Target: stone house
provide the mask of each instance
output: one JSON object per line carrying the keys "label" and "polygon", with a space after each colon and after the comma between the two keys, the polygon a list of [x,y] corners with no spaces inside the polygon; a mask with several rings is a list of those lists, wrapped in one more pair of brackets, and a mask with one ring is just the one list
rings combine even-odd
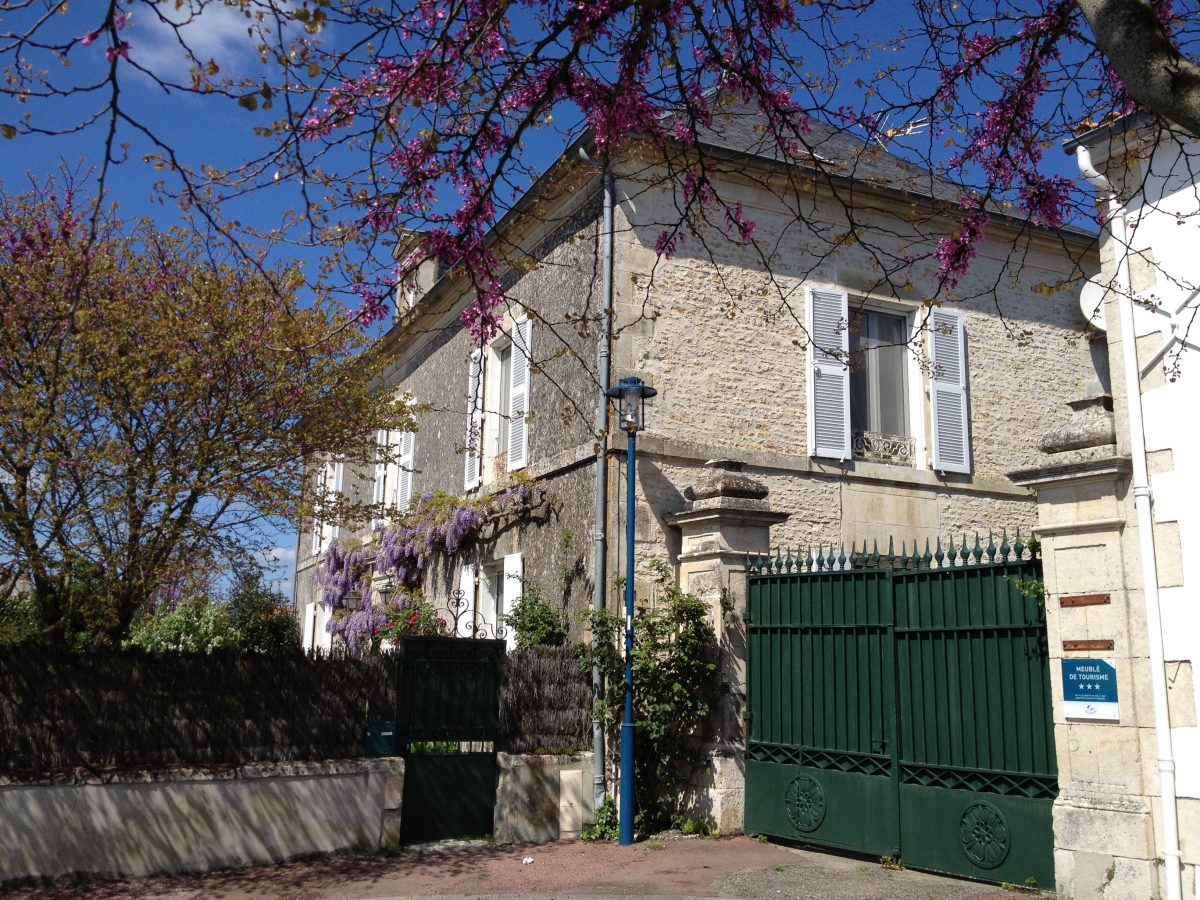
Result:
{"label": "stone house", "polygon": [[[432,490],[477,497],[498,490],[516,471],[540,481],[554,502],[534,523],[506,529],[428,574],[426,591],[438,597],[462,589],[482,622],[497,623],[531,582],[571,613],[590,605],[596,583],[613,609],[621,600],[610,578],[624,571],[624,453],[614,417],[596,427],[603,389],[623,375],[636,375],[657,389],[640,439],[635,517],[638,596],[652,595],[646,562],[660,559],[714,604],[714,619],[722,629],[721,602],[738,605],[741,554],[780,544],[796,547],[925,541],[952,534],[1030,531],[1037,517],[1033,492],[1007,476],[1036,462],[1046,407],[1083,391],[1104,361],[1083,338],[1084,318],[1070,283],[1091,260],[1091,235],[1029,227],[995,214],[970,271],[954,288],[939,286],[931,253],[937,239],[953,230],[956,190],[875,146],[814,121],[808,143],[819,172],[772,149],[754,112],[732,106],[702,133],[701,152],[722,198],[755,223],[751,242],[726,220],[695,224],[670,257],[656,252],[686,202],[672,162],[651,156],[632,139],[609,164],[611,211],[602,169],[580,154],[592,137],[581,135],[497,225],[492,235],[509,265],[502,333],[485,347],[475,346],[458,319],[472,292],[460,270],[422,269],[381,345],[393,358],[386,383],[420,402],[419,430],[403,447],[412,472],[343,472],[333,463],[317,476],[399,505]],[[301,529],[294,594],[308,644],[322,644],[325,618],[311,574],[334,529],[306,522]],[[742,688],[737,652],[727,641],[723,691],[735,705]],[[711,510],[724,496],[743,512],[724,521]],[[713,460],[731,460],[738,477],[705,466]],[[611,320],[606,312],[607,278],[611,277]]]}
{"label": "stone house", "polygon": [[[1192,666],[1200,654],[1200,618],[1194,596],[1200,580],[1200,445],[1191,411],[1197,404],[1195,352],[1198,281],[1194,263],[1200,195],[1194,168],[1200,143],[1142,114],[1084,134],[1067,146],[1109,217],[1101,244],[1101,273],[1083,293],[1085,311],[1100,331],[1095,343],[1108,354],[1113,380],[1074,398],[1070,418],[1046,436],[1040,464],[1013,476],[1016,483],[1036,489],[1042,541],[1060,791],[1054,813],[1056,869],[1060,896],[1196,896],[1200,846],[1200,732]],[[1102,668],[1111,684],[1109,704],[1080,704],[1072,689],[1072,676],[1081,665]]]}

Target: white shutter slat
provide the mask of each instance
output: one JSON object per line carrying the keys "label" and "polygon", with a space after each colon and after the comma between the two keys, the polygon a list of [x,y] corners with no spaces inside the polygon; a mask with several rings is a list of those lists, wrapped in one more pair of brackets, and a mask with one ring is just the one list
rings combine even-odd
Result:
{"label": "white shutter slat", "polygon": [[467,427],[465,453],[465,489],[469,490],[478,487],[480,483],[483,411],[481,391],[482,383],[482,351],[476,348],[471,355],[468,374]]}
{"label": "white shutter slat", "polygon": [[528,431],[525,417],[528,411],[529,382],[531,355],[531,321],[527,318],[520,318],[514,323],[512,340],[509,423],[509,443],[507,449],[507,469],[511,471],[525,467],[527,463],[527,445]]}
{"label": "white shutter slat", "polygon": [[969,474],[971,466],[970,454],[965,336],[962,313],[953,310],[935,309],[931,316],[931,357],[932,369],[931,382],[934,470]]}
{"label": "white shutter slat", "polygon": [[498,624],[503,631],[508,649],[514,649],[516,644],[515,631],[508,625],[507,618],[523,597],[523,561],[521,553],[513,553],[505,556],[503,560],[503,599],[498,612]]}
{"label": "white shutter slat", "polygon": [[410,506],[412,485],[412,472],[414,460],[415,434],[409,430],[401,433],[399,444],[397,483],[395,501],[396,509],[400,512],[406,512]]}
{"label": "white shutter slat", "polygon": [[382,514],[382,507],[386,500],[387,465],[386,458],[388,439],[388,430],[378,430],[376,434],[376,441],[378,448],[378,455],[374,475],[374,486],[372,503],[381,510],[380,517]]}
{"label": "white shutter slat", "polygon": [[809,314],[808,428],[810,455],[844,460],[850,457],[850,436],[849,371],[847,363],[849,349],[848,320],[848,297],[845,292],[811,289],[810,293]]}
{"label": "white shutter slat", "polygon": [[322,545],[322,534],[323,530],[322,515],[324,504],[324,495],[327,488],[327,480],[328,470],[326,464],[322,463],[316,474],[312,526],[311,554],[316,555],[320,553]]}
{"label": "white shutter slat", "polygon": [[[344,487],[344,463],[340,462],[333,463],[333,492],[339,496],[339,503],[343,493]],[[335,524],[331,526],[331,539],[336,539],[340,537],[341,529],[340,524]]]}
{"label": "white shutter slat", "polygon": [[456,637],[473,637],[475,629],[474,624],[476,605],[475,564],[464,564],[460,570],[459,589],[462,593],[462,598],[464,605],[460,608],[452,608],[451,611],[456,617],[457,626]]}

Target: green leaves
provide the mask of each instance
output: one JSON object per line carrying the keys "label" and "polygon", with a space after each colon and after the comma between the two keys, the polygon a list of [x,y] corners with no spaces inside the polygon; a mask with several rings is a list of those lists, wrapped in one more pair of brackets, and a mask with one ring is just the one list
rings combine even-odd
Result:
{"label": "green leaves", "polygon": [[[635,767],[641,827],[666,824],[675,813],[689,776],[701,762],[700,748],[706,724],[714,708],[717,695],[716,638],[709,620],[708,604],[680,590],[667,566],[656,560],[648,564],[656,574],[657,588],[654,603],[637,608],[634,621],[635,640],[633,666],[637,736]],[[589,611],[585,616],[597,638],[597,647],[581,646],[581,662],[588,668],[596,662],[606,677],[605,695],[596,706],[615,737],[622,714],[624,683],[622,654],[624,617],[613,613]]]}

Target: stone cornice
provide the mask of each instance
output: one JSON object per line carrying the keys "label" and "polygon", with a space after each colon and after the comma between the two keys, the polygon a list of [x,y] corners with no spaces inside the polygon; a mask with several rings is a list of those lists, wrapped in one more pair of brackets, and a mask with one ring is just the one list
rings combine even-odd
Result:
{"label": "stone cornice", "polygon": [[1013,472],[1008,475],[1015,484],[1034,489],[1060,484],[1085,481],[1114,480],[1128,477],[1131,470],[1130,457],[1117,454],[1113,445],[1101,447],[1092,447],[1053,455],[1043,465]]}

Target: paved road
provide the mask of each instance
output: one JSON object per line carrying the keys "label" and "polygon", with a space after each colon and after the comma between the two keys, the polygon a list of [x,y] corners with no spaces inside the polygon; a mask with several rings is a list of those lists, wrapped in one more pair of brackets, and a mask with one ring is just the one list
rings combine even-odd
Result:
{"label": "paved road", "polygon": [[394,857],[348,854],[286,864],[227,871],[197,876],[0,891],[0,896],[31,898],[169,898],[173,900],[264,898],[383,900],[402,897],[488,898],[492,897],[563,898],[659,897],[664,898],[820,898],[824,900],[875,900],[879,898],[918,898],[924,900],[1009,900],[1021,896],[992,886],[904,870],[886,869],[876,862],[817,853],[740,837],[709,839],[666,833],[628,847],[569,841],[548,844],[496,846],[484,843],[450,843],[403,849]]}

